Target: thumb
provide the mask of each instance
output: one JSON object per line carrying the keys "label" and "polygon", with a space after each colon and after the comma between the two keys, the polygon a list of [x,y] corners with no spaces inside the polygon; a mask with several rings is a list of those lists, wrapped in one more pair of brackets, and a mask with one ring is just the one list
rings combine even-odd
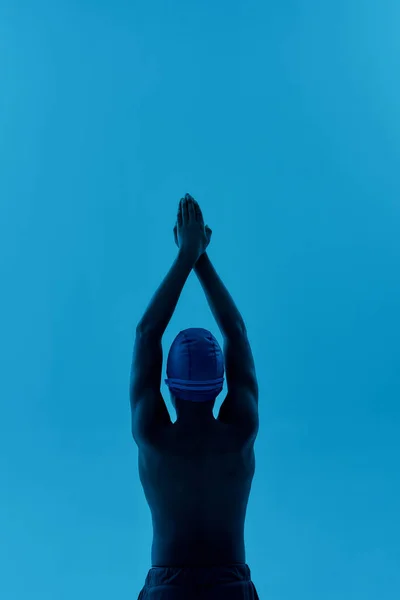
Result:
{"label": "thumb", "polygon": [[205,228],[208,241],[210,241],[212,234],[212,230],[208,227],[210,226],[206,225]]}

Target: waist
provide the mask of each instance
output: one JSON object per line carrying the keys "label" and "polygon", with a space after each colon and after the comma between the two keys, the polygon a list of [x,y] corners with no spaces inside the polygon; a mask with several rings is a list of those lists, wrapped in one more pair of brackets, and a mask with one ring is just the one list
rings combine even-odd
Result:
{"label": "waist", "polygon": [[[188,567],[174,567],[156,566],[151,568],[148,572],[146,579],[145,586],[148,590],[154,587],[173,585],[174,588],[180,587],[183,588],[190,586],[209,590],[212,587],[238,585],[250,585],[246,582],[251,582],[251,572],[249,567],[246,563],[238,564],[233,563],[214,567],[209,567],[205,568],[199,567],[192,568]],[[247,592],[246,597],[250,597]],[[244,597],[241,593],[240,597]]]}
{"label": "waist", "polygon": [[152,567],[212,567],[224,565],[242,565],[246,563],[245,546],[243,537],[236,538],[220,539],[217,537],[212,540],[207,540],[191,537],[190,540],[161,540],[154,535],[151,554]]}

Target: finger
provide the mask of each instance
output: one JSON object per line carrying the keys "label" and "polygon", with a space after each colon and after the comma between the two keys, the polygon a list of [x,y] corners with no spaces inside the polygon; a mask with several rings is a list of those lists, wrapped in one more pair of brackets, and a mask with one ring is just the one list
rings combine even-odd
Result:
{"label": "finger", "polygon": [[196,219],[200,224],[204,224],[203,216],[200,207],[196,201],[193,202],[195,211]]}
{"label": "finger", "polygon": [[190,204],[192,201],[194,208],[197,203],[195,199],[188,193],[185,195],[185,199],[189,202],[189,207],[190,205]]}
{"label": "finger", "polygon": [[190,221],[194,221],[196,218],[195,209],[194,204],[192,199],[191,198],[186,200],[186,202],[188,210],[188,218]]}
{"label": "finger", "polygon": [[177,222],[179,227],[181,227],[183,223],[183,206],[184,198],[181,198],[179,204],[178,209]]}
{"label": "finger", "polygon": [[200,207],[197,201],[193,198],[191,198],[191,199],[193,203],[193,205],[195,209],[196,214],[198,214],[199,211],[201,213]]}
{"label": "finger", "polygon": [[181,206],[182,218],[183,224],[187,223],[189,219],[188,208],[188,203],[186,198],[182,198],[181,201]]}

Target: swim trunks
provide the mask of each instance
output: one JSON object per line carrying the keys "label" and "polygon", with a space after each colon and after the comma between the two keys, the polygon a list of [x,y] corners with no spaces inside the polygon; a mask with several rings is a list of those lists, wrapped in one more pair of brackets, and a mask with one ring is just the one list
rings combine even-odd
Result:
{"label": "swim trunks", "polygon": [[216,567],[154,567],[150,569],[147,575],[144,586],[139,595],[138,600],[259,600],[259,596],[251,579],[250,567],[246,564],[236,564]]}

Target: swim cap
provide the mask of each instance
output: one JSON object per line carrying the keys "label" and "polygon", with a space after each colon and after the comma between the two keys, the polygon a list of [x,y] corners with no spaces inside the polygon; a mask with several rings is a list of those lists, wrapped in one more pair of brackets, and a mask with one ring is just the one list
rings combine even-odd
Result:
{"label": "swim cap", "polygon": [[180,332],[176,337],[170,348],[167,363],[167,378],[165,382],[173,395],[178,398],[195,402],[213,401],[222,390],[224,378],[224,364],[222,351],[216,339],[208,330],[200,328],[190,328]]}

